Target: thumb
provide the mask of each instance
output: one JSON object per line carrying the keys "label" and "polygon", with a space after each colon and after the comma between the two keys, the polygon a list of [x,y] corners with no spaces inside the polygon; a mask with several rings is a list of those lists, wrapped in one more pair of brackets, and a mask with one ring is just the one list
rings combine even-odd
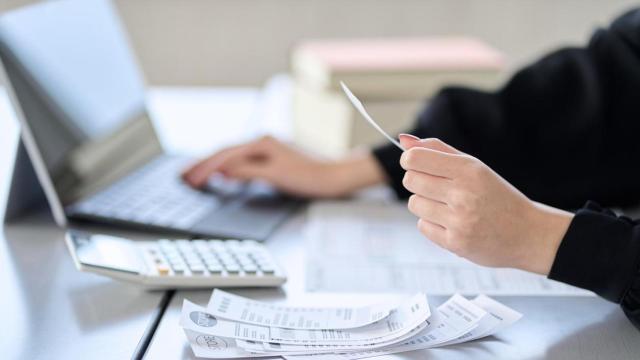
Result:
{"label": "thumb", "polygon": [[438,151],[446,153],[455,154],[463,154],[463,153],[451,146],[436,138],[429,138],[421,139],[415,136],[408,134],[400,134],[399,137],[400,142],[407,150],[414,147],[420,147]]}

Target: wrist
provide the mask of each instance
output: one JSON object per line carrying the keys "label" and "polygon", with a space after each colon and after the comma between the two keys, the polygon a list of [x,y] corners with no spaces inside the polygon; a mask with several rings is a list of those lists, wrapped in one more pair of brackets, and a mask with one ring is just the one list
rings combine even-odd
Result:
{"label": "wrist", "polygon": [[526,249],[518,267],[524,270],[544,275],[548,275],[559,247],[575,214],[558,209],[536,202],[532,202],[530,213],[528,217],[530,226],[527,231],[526,236],[528,240],[524,242]]}
{"label": "wrist", "polygon": [[326,173],[329,186],[333,191],[335,196],[342,196],[350,194],[363,188],[383,183],[385,180],[385,176],[384,172],[370,152],[356,152],[343,159],[333,162],[329,164]]}

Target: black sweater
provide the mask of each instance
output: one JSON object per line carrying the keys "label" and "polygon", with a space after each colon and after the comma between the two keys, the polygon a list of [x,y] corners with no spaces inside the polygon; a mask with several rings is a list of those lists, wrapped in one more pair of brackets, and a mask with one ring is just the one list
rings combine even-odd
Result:
{"label": "black sweater", "polygon": [[[617,216],[599,206],[628,206],[640,203],[640,36],[640,8],[624,14],[607,29],[596,30],[586,48],[567,48],[556,51],[520,71],[499,91],[490,93],[459,87],[444,88],[418,117],[416,126],[410,133],[422,138],[437,137],[457,148],[480,159],[533,200],[561,208],[574,209],[588,203],[577,212],[561,244],[548,277],[591,290],[609,300],[619,303],[636,327],[640,328],[640,222]],[[374,154],[388,174],[391,184],[398,196],[404,198],[410,194],[402,187],[403,171],[399,164],[400,150],[390,145],[375,149]]]}

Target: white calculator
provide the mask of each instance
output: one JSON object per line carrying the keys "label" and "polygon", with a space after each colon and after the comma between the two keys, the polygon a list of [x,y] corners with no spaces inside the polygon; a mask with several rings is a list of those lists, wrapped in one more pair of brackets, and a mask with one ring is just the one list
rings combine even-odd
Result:
{"label": "white calculator", "polygon": [[140,284],[150,289],[220,287],[264,287],[279,286],[287,280],[283,271],[276,263],[265,246],[253,240],[171,240],[137,241],[111,236],[68,231],[66,235],[66,242],[76,266],[81,271],[92,272],[116,279]]}

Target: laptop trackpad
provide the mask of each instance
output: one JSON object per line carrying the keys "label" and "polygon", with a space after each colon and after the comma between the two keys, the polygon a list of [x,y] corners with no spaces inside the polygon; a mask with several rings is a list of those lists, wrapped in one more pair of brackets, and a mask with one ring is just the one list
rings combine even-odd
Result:
{"label": "laptop trackpad", "polygon": [[230,237],[247,239],[262,240],[266,239],[275,229],[284,220],[300,205],[301,201],[276,195],[264,196],[254,194],[251,197],[234,201],[228,201],[219,208],[203,217],[191,230],[196,233],[205,234],[216,233],[223,237]]}

